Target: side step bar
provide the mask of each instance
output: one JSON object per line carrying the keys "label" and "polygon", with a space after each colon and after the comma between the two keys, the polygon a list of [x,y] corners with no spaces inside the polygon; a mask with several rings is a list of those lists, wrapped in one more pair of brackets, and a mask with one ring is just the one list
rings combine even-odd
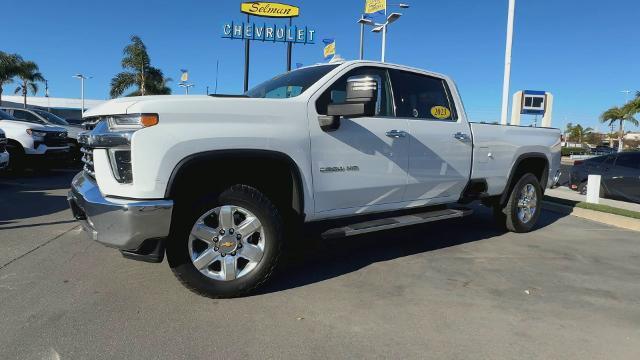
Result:
{"label": "side step bar", "polygon": [[437,221],[447,219],[464,217],[472,214],[474,210],[463,208],[465,209],[445,209],[413,214],[368,221],[352,224],[342,227],[330,229],[322,233],[322,238],[327,239],[350,236],[355,235],[413,225]]}

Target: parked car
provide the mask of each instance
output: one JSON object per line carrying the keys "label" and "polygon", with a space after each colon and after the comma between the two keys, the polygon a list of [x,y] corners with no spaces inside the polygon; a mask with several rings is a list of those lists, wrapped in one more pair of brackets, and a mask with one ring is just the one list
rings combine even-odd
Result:
{"label": "parked car", "polygon": [[296,241],[297,228],[320,228],[324,238],[342,237],[467,216],[473,211],[462,206],[476,199],[493,208],[499,226],[515,232],[531,232],[540,216],[543,193],[559,174],[561,141],[559,129],[469,123],[458,91],[450,77],[413,68],[377,62],[351,61],[301,68],[276,77],[239,96],[146,96],[111,100],[84,113],[94,129],[79,136],[85,155],[85,169],[74,178],[68,198],[73,213],[93,240],[118,249],[128,258],[160,263],[166,254],[172,271],[190,290],[212,297],[230,297],[248,293],[263,284],[273,272],[286,239]]}
{"label": "parked car", "polygon": [[26,165],[48,166],[51,161],[68,159],[69,153],[69,143],[66,130],[58,126],[44,125],[17,119],[0,109],[0,129],[3,130],[7,139],[7,149],[11,158],[10,167],[14,169],[19,170]]}
{"label": "parked car", "polygon": [[592,154],[597,155],[606,155],[611,154],[617,152],[617,150],[608,146],[598,145],[600,146],[596,146],[592,151]]}
{"label": "parked car", "polygon": [[0,170],[4,170],[5,169],[9,166],[10,156],[6,149],[7,141],[4,131],[0,128]]}
{"label": "parked car", "polygon": [[67,132],[68,136],[71,154],[78,160],[80,159],[80,148],[78,145],[77,140],[78,134],[84,130],[81,125],[77,125],[71,124],[61,117],[52,113],[39,109],[10,108],[4,107],[0,109],[6,112],[16,118],[28,122],[56,126],[64,128]]}
{"label": "parked car", "polygon": [[640,152],[621,152],[603,156],[596,157],[582,161],[576,161],[571,171],[570,188],[584,194],[586,193],[588,175],[601,175],[601,196],[608,198],[638,203],[640,203]]}

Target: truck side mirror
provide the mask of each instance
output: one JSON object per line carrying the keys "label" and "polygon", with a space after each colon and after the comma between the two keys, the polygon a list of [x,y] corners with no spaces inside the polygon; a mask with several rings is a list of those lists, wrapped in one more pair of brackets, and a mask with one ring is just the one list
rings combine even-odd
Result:
{"label": "truck side mirror", "polygon": [[376,103],[378,91],[378,80],[371,76],[364,75],[348,77],[347,81],[346,98],[344,103],[340,104],[328,104],[327,116],[363,117],[375,115]]}

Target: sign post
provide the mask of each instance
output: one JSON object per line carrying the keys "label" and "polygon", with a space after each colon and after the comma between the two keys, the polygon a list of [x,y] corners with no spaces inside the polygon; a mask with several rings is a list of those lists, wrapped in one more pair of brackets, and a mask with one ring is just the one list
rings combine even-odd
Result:
{"label": "sign post", "polygon": [[[315,40],[315,30],[304,27],[293,26],[292,21],[293,17],[299,16],[299,8],[295,6],[279,3],[254,1],[241,3],[241,12],[247,15],[246,23],[241,23],[237,24],[233,22],[224,24],[222,37],[230,39],[240,39],[245,41],[244,88],[244,92],[248,91],[249,85],[250,41],[274,42],[283,42],[287,44],[286,55],[286,63],[287,71],[291,71],[292,61],[292,47],[294,43],[313,44]],[[258,24],[251,22],[251,16],[257,17],[276,18],[289,18],[289,23],[284,25],[268,24],[264,23]]]}
{"label": "sign post", "polygon": [[[244,92],[248,92],[249,80],[249,73],[250,51],[250,40],[247,38],[245,41],[245,54],[244,75]],[[251,23],[250,22],[250,16],[251,15],[247,14],[247,24]]]}

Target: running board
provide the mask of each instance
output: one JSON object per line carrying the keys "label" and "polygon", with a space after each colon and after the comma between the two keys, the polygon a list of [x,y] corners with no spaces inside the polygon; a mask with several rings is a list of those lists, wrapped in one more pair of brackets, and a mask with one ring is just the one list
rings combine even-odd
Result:
{"label": "running board", "polygon": [[322,238],[327,239],[350,236],[372,232],[425,223],[454,218],[461,218],[472,214],[473,210],[464,208],[462,209],[445,209],[413,214],[368,221],[352,224],[342,227],[330,229],[322,233]]}

